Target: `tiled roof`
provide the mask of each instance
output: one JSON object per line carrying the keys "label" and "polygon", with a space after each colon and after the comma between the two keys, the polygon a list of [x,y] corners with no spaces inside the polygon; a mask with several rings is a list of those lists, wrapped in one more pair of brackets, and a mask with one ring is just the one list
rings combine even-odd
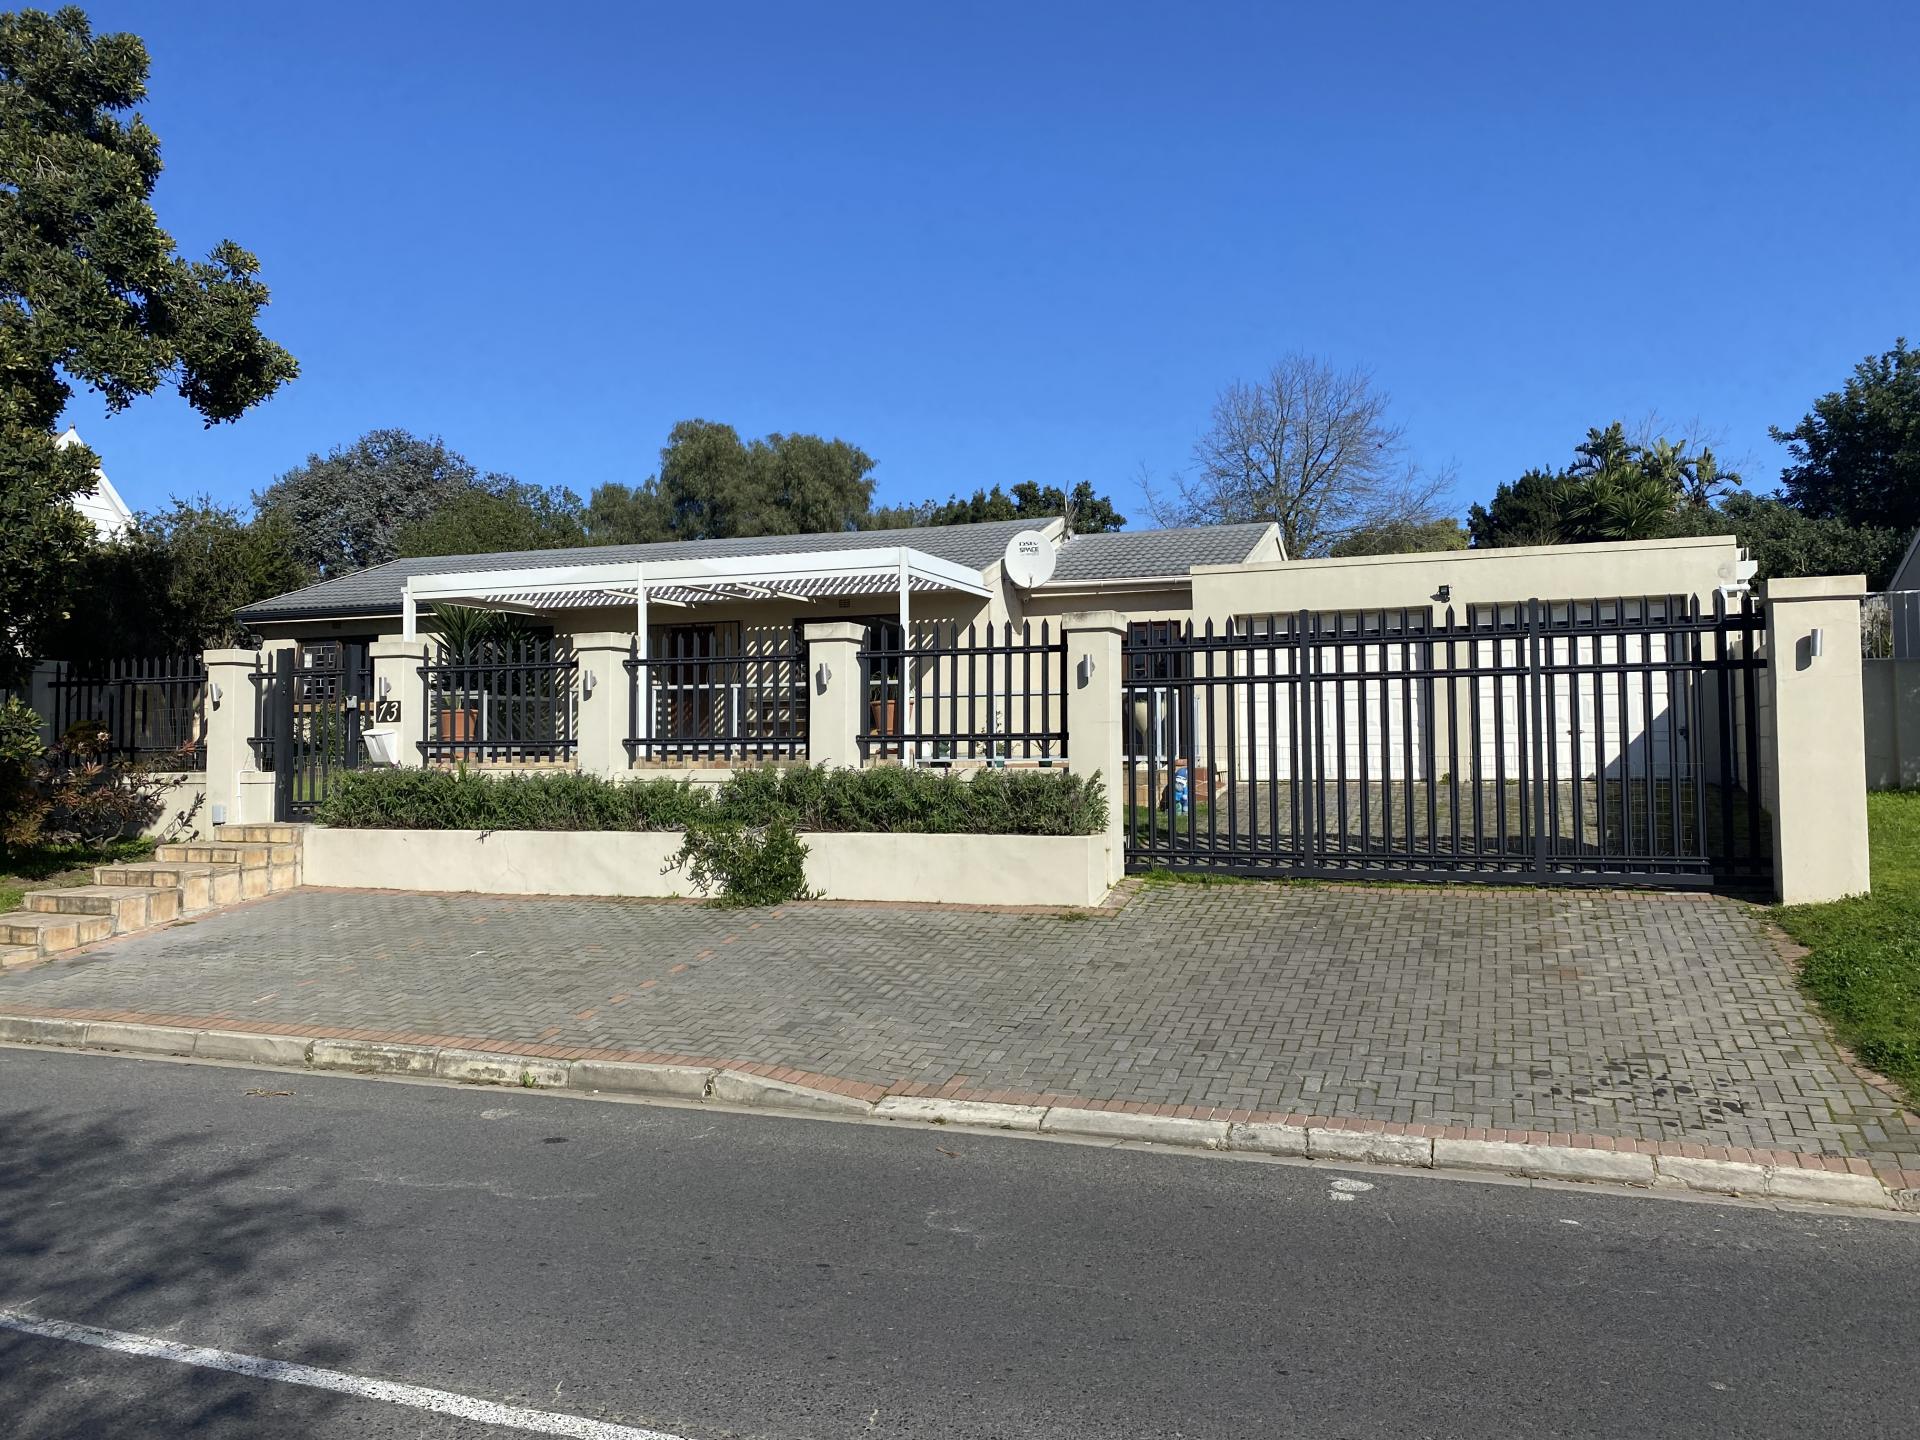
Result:
{"label": "tiled roof", "polygon": [[1115,579],[1184,577],[1194,565],[1234,564],[1246,560],[1270,528],[1266,523],[1241,524],[1075,535],[1060,548],[1050,586]]}
{"label": "tiled roof", "polygon": [[[983,570],[1001,557],[1012,534],[1042,525],[1016,520],[961,525],[594,547],[396,560],[243,607],[238,617],[245,622],[398,613],[405,581],[413,576],[579,564],[662,561],[906,546],[975,570]],[[1184,576],[1192,565],[1233,563],[1247,558],[1268,527],[1252,524],[1076,536],[1060,549],[1052,584],[1095,580]]]}

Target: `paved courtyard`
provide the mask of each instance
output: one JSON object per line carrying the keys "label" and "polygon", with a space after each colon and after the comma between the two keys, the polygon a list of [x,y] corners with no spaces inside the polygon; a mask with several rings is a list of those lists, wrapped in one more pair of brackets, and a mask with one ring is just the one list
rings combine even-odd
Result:
{"label": "paved courtyard", "polygon": [[738,912],[638,901],[486,898],[307,890],[103,946],[88,954],[0,978],[0,1013],[54,1010],[135,1012],[230,1025],[345,1027],[519,1045],[577,1045],[782,1066],[890,1087],[915,1084],[1074,1097],[1847,1154],[1914,1163],[1920,1131],[1897,1104],[1853,1074],[1799,998],[1756,912],[1733,901],[1705,897],[1248,885],[1145,887],[1123,910],[1090,918],[817,906]]}

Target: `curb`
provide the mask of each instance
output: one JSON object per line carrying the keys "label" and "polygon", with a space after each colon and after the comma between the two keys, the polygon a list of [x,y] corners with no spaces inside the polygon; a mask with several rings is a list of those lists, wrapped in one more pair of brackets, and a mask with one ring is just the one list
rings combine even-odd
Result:
{"label": "curb", "polygon": [[1335,1121],[1320,1124],[1204,1119],[1057,1104],[1024,1104],[887,1093],[876,1087],[829,1081],[840,1089],[819,1088],[740,1068],[595,1059],[561,1059],[476,1048],[347,1039],[319,1039],[173,1026],[24,1016],[0,1016],[0,1041],[124,1053],[259,1063],[365,1075],[395,1075],[455,1082],[714,1103],[779,1113],[877,1119],[903,1125],[946,1125],[1316,1160],[1609,1184],[1777,1201],[1920,1213],[1920,1189],[1890,1187],[1872,1173],[1516,1141],[1431,1137]]}

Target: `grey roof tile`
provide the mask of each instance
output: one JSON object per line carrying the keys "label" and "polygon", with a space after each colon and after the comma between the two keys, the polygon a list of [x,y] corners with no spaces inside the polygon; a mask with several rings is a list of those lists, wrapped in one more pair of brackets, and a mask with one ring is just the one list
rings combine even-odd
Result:
{"label": "grey roof tile", "polygon": [[[999,559],[1013,533],[1038,526],[1017,520],[939,527],[769,536],[406,559],[375,566],[243,607],[238,616],[244,622],[397,613],[405,581],[414,576],[552,565],[658,561],[910,545],[923,552],[979,571]],[[1184,575],[1192,564],[1233,563],[1249,554],[1266,527],[1260,524],[1077,536],[1062,549],[1052,584],[1070,579],[1137,578]]]}
{"label": "grey roof tile", "polygon": [[1102,580],[1185,576],[1194,565],[1234,564],[1247,559],[1269,528],[1266,522],[1089,534],[1074,536],[1059,551],[1050,586]]}

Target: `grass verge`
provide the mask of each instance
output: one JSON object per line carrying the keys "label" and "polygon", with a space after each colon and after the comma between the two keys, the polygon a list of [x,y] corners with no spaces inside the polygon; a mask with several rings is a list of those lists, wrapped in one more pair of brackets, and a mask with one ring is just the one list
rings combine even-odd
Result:
{"label": "grass verge", "polygon": [[145,859],[153,853],[154,841],[144,839],[115,841],[101,848],[73,845],[35,846],[0,853],[0,914],[19,909],[28,890],[89,884],[94,866]]}
{"label": "grass verge", "polygon": [[1825,904],[1781,908],[1775,914],[1786,932],[1809,950],[1799,977],[1802,987],[1860,1062],[1899,1084],[1910,1106],[1920,1110],[1920,791],[1874,793],[1868,799],[1873,894]]}

